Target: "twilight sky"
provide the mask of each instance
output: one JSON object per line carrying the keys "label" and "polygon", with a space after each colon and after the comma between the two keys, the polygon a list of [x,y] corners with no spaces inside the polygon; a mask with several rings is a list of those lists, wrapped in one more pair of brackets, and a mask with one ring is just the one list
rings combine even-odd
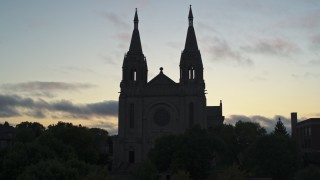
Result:
{"label": "twilight sky", "polygon": [[275,120],[280,116],[288,126],[290,112],[297,112],[300,120],[320,116],[320,0],[243,0],[239,1],[229,0],[179,0],[175,1],[165,0],[160,1],[152,0],[71,0],[67,1],[61,0],[52,1],[48,0],[9,0],[0,2],[0,123],[7,121],[11,124],[16,124],[22,121],[36,121],[46,125],[63,121],[106,129],[113,133],[117,132],[117,103],[123,57],[128,50],[132,31],[135,8],[138,8],[139,27],[143,51],[147,59],[149,72],[149,80],[159,73],[159,68],[163,66],[165,74],[175,81],[179,81],[179,66],[180,54],[184,47],[188,24],[187,20],[189,4],[192,4],[196,34],[203,61],[208,105],[219,105],[219,100],[223,100],[223,109],[227,124],[240,120],[258,122],[267,128],[273,127]]}

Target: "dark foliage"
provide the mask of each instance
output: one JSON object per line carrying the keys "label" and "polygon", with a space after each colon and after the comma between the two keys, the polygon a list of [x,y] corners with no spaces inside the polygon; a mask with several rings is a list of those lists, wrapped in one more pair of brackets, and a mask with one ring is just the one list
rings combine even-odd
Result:
{"label": "dark foliage", "polygon": [[297,171],[298,165],[298,157],[295,143],[290,137],[271,134],[260,138],[255,144],[248,152],[246,162],[246,168],[254,175],[260,177],[271,177],[275,180],[281,180],[292,179],[294,174],[292,173]]}
{"label": "dark foliage", "polygon": [[196,126],[181,135],[171,135],[162,137],[157,140],[154,147],[150,150],[149,155],[150,159],[156,166],[160,172],[164,172],[169,170],[175,172],[179,170],[184,170],[190,173],[191,177],[196,180],[197,179],[204,179],[208,174],[212,167],[213,161],[216,155],[219,151],[220,144],[218,140],[214,139],[207,131],[200,128],[201,127]]}
{"label": "dark foliage", "polygon": [[33,141],[41,135],[45,131],[45,127],[41,124],[37,122],[30,122],[26,121],[28,122],[23,122],[17,125],[16,126],[16,137],[15,141],[22,142],[31,142]]}
{"label": "dark foliage", "polygon": [[305,168],[297,172],[296,179],[297,180],[319,180],[320,178],[320,167],[312,165],[310,166]]}
{"label": "dark foliage", "polygon": [[278,135],[283,135],[288,136],[288,134],[285,127],[280,118],[279,119],[276,124],[273,132],[271,133]]}
{"label": "dark foliage", "polygon": [[107,131],[101,129],[95,128],[90,129],[82,126],[75,126],[70,123],[66,123],[60,122],[55,125],[50,125],[47,130],[39,123],[24,122],[16,125],[16,142],[15,144],[0,151],[0,179],[87,179],[111,179],[107,169],[108,155],[106,147],[109,140]]}

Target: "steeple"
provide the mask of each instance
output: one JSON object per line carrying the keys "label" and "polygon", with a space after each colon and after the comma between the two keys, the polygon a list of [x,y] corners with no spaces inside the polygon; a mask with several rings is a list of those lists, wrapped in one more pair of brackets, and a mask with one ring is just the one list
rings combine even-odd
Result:
{"label": "steeple", "polygon": [[128,54],[140,54],[144,53],[142,52],[142,48],[141,44],[139,31],[138,28],[138,23],[139,21],[137,11],[137,7],[136,9],[134,19],[134,29],[132,35],[131,41],[129,49]]}
{"label": "steeple", "polygon": [[197,41],[194,28],[193,25],[193,15],[191,6],[190,4],[188,19],[189,23],[186,40],[184,49],[182,52],[180,62],[180,83],[185,84],[198,84],[202,86],[204,89],[203,70],[203,66],[200,52],[198,48]]}
{"label": "steeple", "polygon": [[189,22],[189,26],[193,26],[193,17],[191,5],[190,4],[189,13],[189,17],[188,15]]}
{"label": "steeple", "polygon": [[189,21],[189,25],[187,35],[185,46],[185,50],[188,51],[198,51],[198,47],[195,33],[193,25],[193,15],[191,6],[190,4],[189,13],[188,19]]}
{"label": "steeple", "polygon": [[138,29],[138,23],[139,21],[137,12],[137,8],[136,8],[134,20],[134,29]]}
{"label": "steeple", "polygon": [[130,87],[128,86],[132,87],[138,85],[143,85],[147,83],[147,70],[148,72],[146,59],[143,53],[141,43],[138,25],[139,20],[138,17],[137,9],[135,9],[134,22],[134,27],[130,44],[129,50],[125,55],[122,68],[123,68],[123,74],[122,79],[121,88]]}

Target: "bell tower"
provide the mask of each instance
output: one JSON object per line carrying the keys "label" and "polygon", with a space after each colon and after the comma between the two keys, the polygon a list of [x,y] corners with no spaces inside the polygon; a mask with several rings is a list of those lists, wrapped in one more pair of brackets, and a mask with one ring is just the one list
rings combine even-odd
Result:
{"label": "bell tower", "polygon": [[203,65],[201,55],[198,46],[194,28],[193,25],[193,15],[191,6],[190,4],[188,19],[189,23],[185,45],[184,49],[182,52],[180,60],[180,78],[179,83],[185,94],[184,99],[185,104],[184,106],[185,118],[189,127],[191,127],[196,124],[198,124],[205,129],[207,127],[206,116],[206,104],[205,89],[205,85],[203,77]]}
{"label": "bell tower", "polygon": [[183,85],[187,85],[196,84],[204,87],[203,72],[203,66],[200,52],[198,48],[197,41],[194,28],[193,25],[193,15],[191,6],[190,4],[189,15],[188,14],[189,25],[184,49],[182,52],[180,62],[180,83]]}
{"label": "bell tower", "polygon": [[147,84],[147,72],[148,72],[146,59],[143,53],[141,43],[138,25],[139,22],[137,10],[136,8],[134,19],[134,27],[130,44],[129,51],[125,54],[123,62],[122,71],[122,79],[120,85],[121,92],[119,98],[119,112],[118,116],[119,120],[118,137],[119,135],[118,149],[115,155],[116,159],[114,160],[117,162],[121,162],[127,165],[142,161],[143,156],[142,151],[142,146],[137,143],[137,139],[142,139],[142,133],[143,99],[141,96],[142,93]]}
{"label": "bell tower", "polygon": [[147,82],[147,70],[148,72],[146,59],[143,53],[141,43],[139,31],[138,26],[139,21],[137,12],[136,8],[134,19],[134,29],[132,35],[129,51],[125,54],[123,62],[122,71],[122,80],[120,85],[122,90],[126,89],[127,88],[141,86],[145,85]]}

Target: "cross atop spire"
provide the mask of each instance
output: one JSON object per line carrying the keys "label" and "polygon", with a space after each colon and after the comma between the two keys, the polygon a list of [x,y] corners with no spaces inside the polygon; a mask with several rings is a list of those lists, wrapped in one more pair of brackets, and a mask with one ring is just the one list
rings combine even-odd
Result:
{"label": "cross atop spire", "polygon": [[139,21],[138,17],[137,8],[135,9],[134,22],[134,29],[132,35],[131,41],[128,54],[136,53],[140,54],[141,53],[142,55],[142,50],[140,38],[138,27],[138,23]]}
{"label": "cross atop spire", "polygon": [[189,22],[188,32],[187,33],[187,37],[185,45],[185,50],[188,51],[198,51],[197,41],[196,38],[193,25],[193,15],[191,5],[190,5],[188,18]]}
{"label": "cross atop spire", "polygon": [[189,26],[193,26],[193,15],[191,5],[190,5],[188,18],[189,20]]}
{"label": "cross atop spire", "polygon": [[138,29],[138,23],[139,21],[137,11],[137,7],[135,10],[134,23],[134,28],[137,29]]}

